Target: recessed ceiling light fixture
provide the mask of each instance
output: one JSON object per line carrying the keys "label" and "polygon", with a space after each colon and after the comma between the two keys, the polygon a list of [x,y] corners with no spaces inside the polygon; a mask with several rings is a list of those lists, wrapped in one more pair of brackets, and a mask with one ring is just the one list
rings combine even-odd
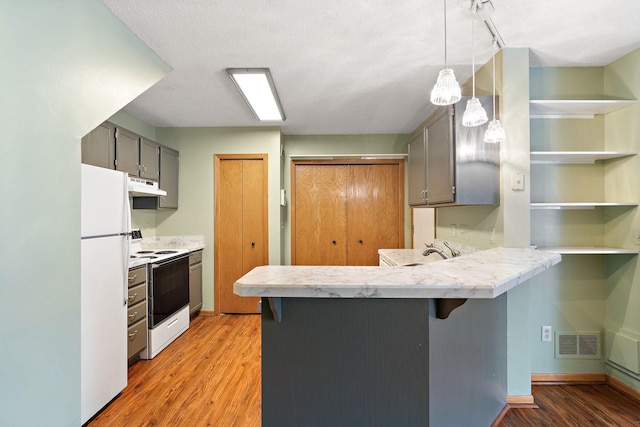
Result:
{"label": "recessed ceiling light fixture", "polygon": [[261,121],[284,121],[285,117],[269,68],[227,68],[226,71],[238,89],[253,113]]}

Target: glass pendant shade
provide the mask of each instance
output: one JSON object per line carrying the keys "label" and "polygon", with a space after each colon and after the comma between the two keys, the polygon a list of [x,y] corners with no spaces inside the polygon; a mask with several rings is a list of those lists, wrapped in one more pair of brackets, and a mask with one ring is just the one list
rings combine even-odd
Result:
{"label": "glass pendant shade", "polygon": [[462,122],[463,126],[470,127],[478,126],[487,122],[488,120],[487,114],[485,110],[482,106],[478,98],[474,97],[470,98],[467,102],[466,108],[464,113]]}
{"label": "glass pendant shade", "polygon": [[431,102],[436,105],[450,105],[455,103],[461,99],[461,89],[455,77],[454,70],[447,68],[440,71],[437,81],[431,93]]}
{"label": "glass pendant shade", "polygon": [[490,121],[487,129],[484,136],[484,142],[489,143],[496,143],[503,142],[506,136],[505,132],[500,123],[500,121],[494,118],[494,119]]}

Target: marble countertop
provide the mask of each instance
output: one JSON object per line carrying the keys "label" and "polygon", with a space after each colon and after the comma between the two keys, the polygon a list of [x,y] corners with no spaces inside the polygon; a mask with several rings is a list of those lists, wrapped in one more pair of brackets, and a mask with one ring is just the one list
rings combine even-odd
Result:
{"label": "marble countertop", "polygon": [[234,285],[234,293],[242,296],[322,298],[494,298],[517,286],[561,261],[559,254],[526,248],[492,248],[445,260],[414,266],[371,267],[335,266],[266,266],[256,267],[237,281]]}
{"label": "marble countertop", "polygon": [[[204,249],[204,235],[189,235],[187,236],[170,236],[148,237],[143,238],[140,244],[140,248],[146,250],[164,250],[177,249],[192,252]],[[147,264],[150,260],[147,258],[133,258],[129,260],[128,266],[130,269]]]}

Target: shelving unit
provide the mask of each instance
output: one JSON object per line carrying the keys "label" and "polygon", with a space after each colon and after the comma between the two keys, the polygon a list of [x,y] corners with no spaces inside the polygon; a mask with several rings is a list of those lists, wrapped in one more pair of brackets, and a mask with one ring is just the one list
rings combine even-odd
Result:
{"label": "shelving unit", "polygon": [[530,158],[531,164],[594,164],[598,161],[603,161],[631,156],[638,154],[637,152],[605,151],[532,151],[530,154]]}
{"label": "shelving unit", "polygon": [[538,247],[539,250],[541,250],[567,255],[603,255],[624,254],[631,255],[638,254],[638,251],[623,249],[619,248],[601,247]]}
{"label": "shelving unit", "polygon": [[623,99],[610,99],[570,100],[566,100],[530,100],[530,118],[555,118],[560,119],[573,118],[592,119],[597,114],[606,114],[634,104],[638,101]]}
{"label": "shelving unit", "polygon": [[[530,119],[592,119],[598,114],[606,114],[634,104],[638,101],[625,99],[616,99],[548,100],[530,100]],[[619,151],[531,151],[530,156],[531,165],[590,165],[600,161],[604,162],[638,154],[637,152]],[[548,203],[532,202],[530,206],[531,210],[584,210],[588,209],[621,207],[634,208],[638,206],[638,202],[554,202]],[[567,255],[602,255],[625,254],[637,255],[639,251],[620,248],[581,246],[558,246],[554,247],[540,247],[539,249]]]}
{"label": "shelving unit", "polygon": [[594,209],[598,207],[634,207],[638,206],[638,203],[627,203],[605,202],[566,202],[562,203],[531,203],[530,207],[535,210],[552,209],[552,210],[569,209]]}

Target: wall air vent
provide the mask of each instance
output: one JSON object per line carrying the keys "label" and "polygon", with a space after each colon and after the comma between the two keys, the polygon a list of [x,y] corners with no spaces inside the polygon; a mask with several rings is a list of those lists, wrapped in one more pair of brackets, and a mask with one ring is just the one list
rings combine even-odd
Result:
{"label": "wall air vent", "polygon": [[557,331],[555,337],[555,358],[597,359],[601,358],[601,336],[600,332],[563,332]]}

